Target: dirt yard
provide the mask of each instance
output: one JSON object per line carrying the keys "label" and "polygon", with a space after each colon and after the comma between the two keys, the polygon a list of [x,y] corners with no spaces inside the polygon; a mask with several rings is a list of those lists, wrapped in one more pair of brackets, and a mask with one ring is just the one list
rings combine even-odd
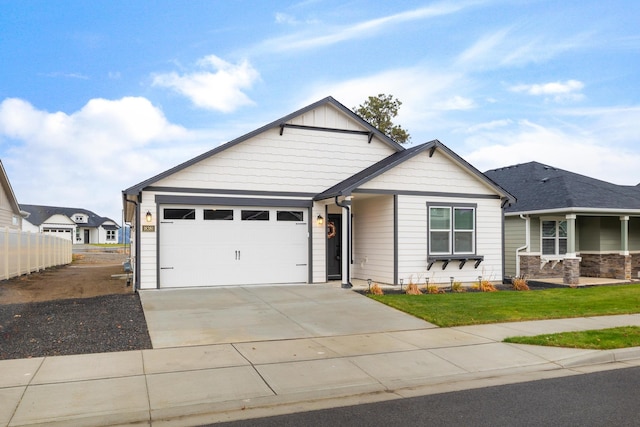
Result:
{"label": "dirt yard", "polygon": [[106,295],[121,294],[129,294],[134,292],[131,286],[127,286],[127,280],[110,277],[113,275],[124,274],[122,264],[127,256],[122,253],[108,252],[97,247],[74,255],[74,261],[69,265],[53,268],[8,280],[0,281],[0,304],[7,304],[26,303],[78,298],[86,298]]}

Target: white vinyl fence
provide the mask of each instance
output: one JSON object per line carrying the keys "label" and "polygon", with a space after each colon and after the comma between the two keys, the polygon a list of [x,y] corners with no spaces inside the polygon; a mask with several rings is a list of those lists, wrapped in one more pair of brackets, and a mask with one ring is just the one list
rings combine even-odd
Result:
{"label": "white vinyl fence", "polygon": [[49,267],[68,264],[72,262],[72,241],[43,233],[32,233],[6,228],[0,231],[0,280],[6,279],[42,270]]}

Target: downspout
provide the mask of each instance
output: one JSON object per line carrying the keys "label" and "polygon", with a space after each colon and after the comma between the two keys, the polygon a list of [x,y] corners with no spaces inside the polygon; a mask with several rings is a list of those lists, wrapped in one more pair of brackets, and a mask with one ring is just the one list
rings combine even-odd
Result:
{"label": "downspout", "polygon": [[343,248],[343,253],[341,256],[344,258],[346,255],[346,284],[343,279],[342,288],[352,288],[353,286],[350,280],[351,247],[351,234],[350,230],[351,226],[351,212],[349,204],[344,203],[339,201],[338,196],[335,196],[335,204],[341,208],[346,209],[347,213],[347,229],[346,231],[347,235],[346,239],[347,243],[346,248]]}
{"label": "downspout", "polygon": [[530,244],[530,220],[529,216],[524,216],[523,214],[519,214],[521,219],[525,220],[525,245],[516,249],[515,254],[516,252],[516,277],[520,277],[520,259],[519,252],[525,249],[529,250]]}
{"label": "downspout", "polygon": [[[137,265],[134,265],[133,260],[131,256],[131,244],[129,241],[129,260],[131,264],[133,270],[134,286],[134,290],[139,290],[139,281],[138,272],[139,270]],[[134,204],[135,208],[134,222],[136,233],[138,233],[139,228],[138,219],[138,208],[139,204],[135,201],[127,198],[124,194],[124,201],[130,203]],[[139,248],[140,242],[137,234],[136,235],[135,241],[136,247],[136,262],[139,255]],[[125,231],[123,229],[123,241],[124,243]],[[124,213],[123,211],[123,217],[127,216],[126,215],[126,208]],[[124,219],[123,221],[123,228],[125,227]],[[130,228],[130,234],[131,232],[131,226]]]}

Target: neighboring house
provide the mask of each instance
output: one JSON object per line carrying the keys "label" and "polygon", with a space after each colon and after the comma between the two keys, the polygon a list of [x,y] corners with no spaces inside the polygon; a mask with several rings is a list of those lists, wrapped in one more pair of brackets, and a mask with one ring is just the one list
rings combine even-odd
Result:
{"label": "neighboring house", "polygon": [[0,227],[20,230],[22,226],[22,219],[29,215],[21,210],[3,165],[1,161],[0,162]]}
{"label": "neighboring house", "polygon": [[476,282],[479,276],[498,281],[502,281],[502,205],[514,198],[437,140],[406,149],[387,137],[333,98],[328,97],[225,144],[123,191],[124,219],[133,225],[135,283],[138,289],[277,283],[319,283],[339,279],[344,287],[350,287],[352,278],[390,284],[414,281],[447,284],[451,281]]}
{"label": "neighboring house", "polygon": [[577,284],[579,276],[624,279],[638,278],[640,269],[640,187],[617,185],[535,162],[531,162],[488,171],[484,174],[516,197],[517,202],[505,208],[505,276],[525,276],[530,279],[563,278],[565,284]]}
{"label": "neighboring house", "polygon": [[85,209],[34,205],[28,205],[22,204],[22,209],[29,213],[29,217],[23,221],[23,231],[39,232],[53,234],[71,241],[75,244],[104,243],[118,243],[117,233],[120,226],[114,221],[109,218],[99,216],[93,212]]}

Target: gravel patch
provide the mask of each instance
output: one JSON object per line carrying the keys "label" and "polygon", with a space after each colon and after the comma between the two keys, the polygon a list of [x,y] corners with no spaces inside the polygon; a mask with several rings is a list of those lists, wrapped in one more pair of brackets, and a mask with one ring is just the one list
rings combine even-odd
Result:
{"label": "gravel patch", "polygon": [[79,298],[20,304],[12,304],[0,305],[0,360],[9,359],[136,350],[152,348],[143,311],[138,294],[116,294],[87,298]]}

